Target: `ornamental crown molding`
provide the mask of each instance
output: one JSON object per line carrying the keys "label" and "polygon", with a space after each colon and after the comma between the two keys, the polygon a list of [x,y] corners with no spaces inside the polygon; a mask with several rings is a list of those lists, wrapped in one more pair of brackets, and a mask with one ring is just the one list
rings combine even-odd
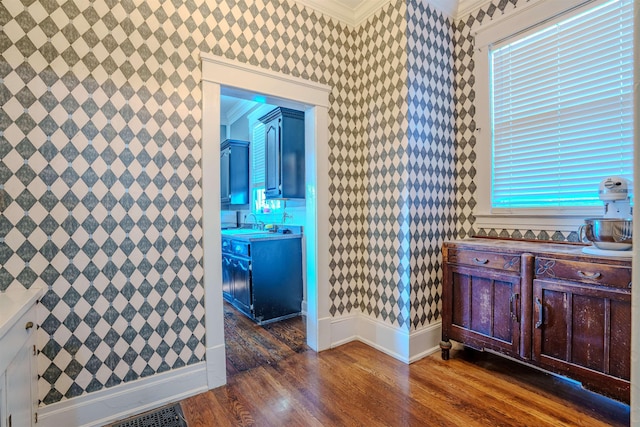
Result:
{"label": "ornamental crown molding", "polygon": [[[350,26],[355,27],[361,24],[372,15],[390,3],[392,0],[294,0],[298,3],[318,11],[328,16],[338,20]],[[490,4],[493,0],[420,0],[425,2],[452,19],[459,19],[482,7]]]}
{"label": "ornamental crown molding", "polygon": [[313,9],[354,27],[360,24],[373,14],[379,10],[384,6],[390,3],[390,0],[296,0],[296,2]]}
{"label": "ornamental crown molding", "polygon": [[457,9],[455,13],[455,18],[458,19],[465,17],[475,11],[491,4],[493,0],[457,0]]}

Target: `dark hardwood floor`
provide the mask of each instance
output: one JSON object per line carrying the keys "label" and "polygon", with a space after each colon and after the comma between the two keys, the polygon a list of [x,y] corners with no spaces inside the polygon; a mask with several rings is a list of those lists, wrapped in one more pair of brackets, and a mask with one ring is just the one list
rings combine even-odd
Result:
{"label": "dark hardwood floor", "polygon": [[287,319],[262,326],[256,324],[225,301],[224,306],[224,317],[225,349],[227,361],[227,376],[231,377],[236,374],[264,365],[271,365],[296,354],[311,350],[306,344],[306,326],[304,317],[298,317]]}
{"label": "dark hardwood floor", "polygon": [[227,305],[225,311],[228,365],[228,384],[182,401],[181,405],[190,427],[209,426],[519,426],[629,426],[629,406],[583,390],[578,385],[490,354],[460,349],[452,352],[450,361],[442,361],[438,352],[408,366],[362,343],[354,342],[317,354],[304,345],[304,318],[297,318],[261,327],[254,324]]}

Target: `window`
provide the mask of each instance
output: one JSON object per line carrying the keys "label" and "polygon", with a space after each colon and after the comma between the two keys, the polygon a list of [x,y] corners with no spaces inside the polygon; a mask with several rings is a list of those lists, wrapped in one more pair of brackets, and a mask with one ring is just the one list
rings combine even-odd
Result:
{"label": "window", "polygon": [[[576,0],[559,2],[548,0],[525,6],[526,10],[488,25],[476,34],[477,106],[486,105],[490,108],[478,108],[477,118],[478,130],[477,165],[491,164],[492,168],[477,168],[479,226],[494,226],[504,220],[504,216],[554,216],[594,214],[602,213],[602,204],[598,198],[598,184],[604,177],[615,175],[633,179],[633,0],[593,1],[583,8],[584,1]],[[500,220],[483,224],[483,218],[503,215]]]}
{"label": "window", "polygon": [[251,160],[252,172],[251,176],[252,200],[252,212],[261,212],[265,204],[264,187],[265,189],[265,167],[264,163],[265,159],[264,151],[264,144],[259,142],[264,140],[264,124],[258,122],[254,124],[252,132],[252,141],[251,145],[252,149]]}
{"label": "window", "polygon": [[252,169],[251,176],[252,202],[252,212],[257,213],[267,213],[271,210],[280,208],[280,200],[271,200],[267,201],[265,197],[265,148],[264,143],[265,135],[264,124],[258,121],[255,121],[252,128],[251,157],[251,165]]}

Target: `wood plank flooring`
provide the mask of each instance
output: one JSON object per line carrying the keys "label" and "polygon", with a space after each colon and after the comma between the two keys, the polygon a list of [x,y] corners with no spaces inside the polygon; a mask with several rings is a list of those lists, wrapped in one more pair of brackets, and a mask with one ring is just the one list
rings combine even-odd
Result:
{"label": "wood plank flooring", "polygon": [[225,301],[224,306],[225,349],[227,361],[227,376],[230,377],[238,373],[264,365],[274,364],[297,353],[311,350],[306,344],[306,325],[303,317],[297,317],[259,326]]}
{"label": "wood plank flooring", "polygon": [[[629,426],[629,407],[581,389],[578,385],[498,357],[494,355],[467,350],[452,351],[451,360],[442,362],[439,352],[408,366],[362,343],[354,342],[316,354],[304,345],[304,325],[302,317],[264,328],[249,323],[250,329],[228,334],[227,350],[229,356],[227,385],[190,398],[180,402],[190,427],[221,426],[553,426]],[[244,321],[239,317],[235,317],[236,326]]]}

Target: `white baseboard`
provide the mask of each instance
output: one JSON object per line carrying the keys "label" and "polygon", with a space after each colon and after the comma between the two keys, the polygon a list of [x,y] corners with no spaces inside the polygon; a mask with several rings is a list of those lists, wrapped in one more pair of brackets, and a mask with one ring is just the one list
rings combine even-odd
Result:
{"label": "white baseboard", "polygon": [[440,345],[442,337],[442,323],[440,321],[413,332],[410,333],[410,351],[408,363],[412,363],[423,358],[428,356],[441,350]]}
{"label": "white baseboard", "polygon": [[183,399],[208,390],[207,383],[207,376],[205,362],[199,363],[123,384],[42,407],[38,409],[38,427],[97,427]]}
{"label": "white baseboard", "polygon": [[351,315],[334,318],[331,319],[331,329],[330,333],[331,341],[331,348],[334,348],[352,341],[359,339],[358,330],[360,315]]}
{"label": "white baseboard", "polygon": [[206,371],[208,388],[212,389],[226,384],[226,363],[225,346],[224,343],[213,347],[206,348]]}
{"label": "white baseboard", "polygon": [[[332,344],[332,325],[334,319],[329,317],[317,319],[317,331],[313,331],[307,330],[307,334],[308,342],[312,342],[316,344],[316,346],[312,348],[317,352],[323,351],[331,348]],[[315,334],[316,336],[310,337],[310,332]],[[313,339],[310,341],[309,339]]]}
{"label": "white baseboard", "polygon": [[441,338],[441,323],[436,323],[415,331],[410,332],[381,322],[363,315],[351,315],[331,319],[331,349],[355,340],[360,341],[405,363],[412,363],[433,353],[438,351]]}

